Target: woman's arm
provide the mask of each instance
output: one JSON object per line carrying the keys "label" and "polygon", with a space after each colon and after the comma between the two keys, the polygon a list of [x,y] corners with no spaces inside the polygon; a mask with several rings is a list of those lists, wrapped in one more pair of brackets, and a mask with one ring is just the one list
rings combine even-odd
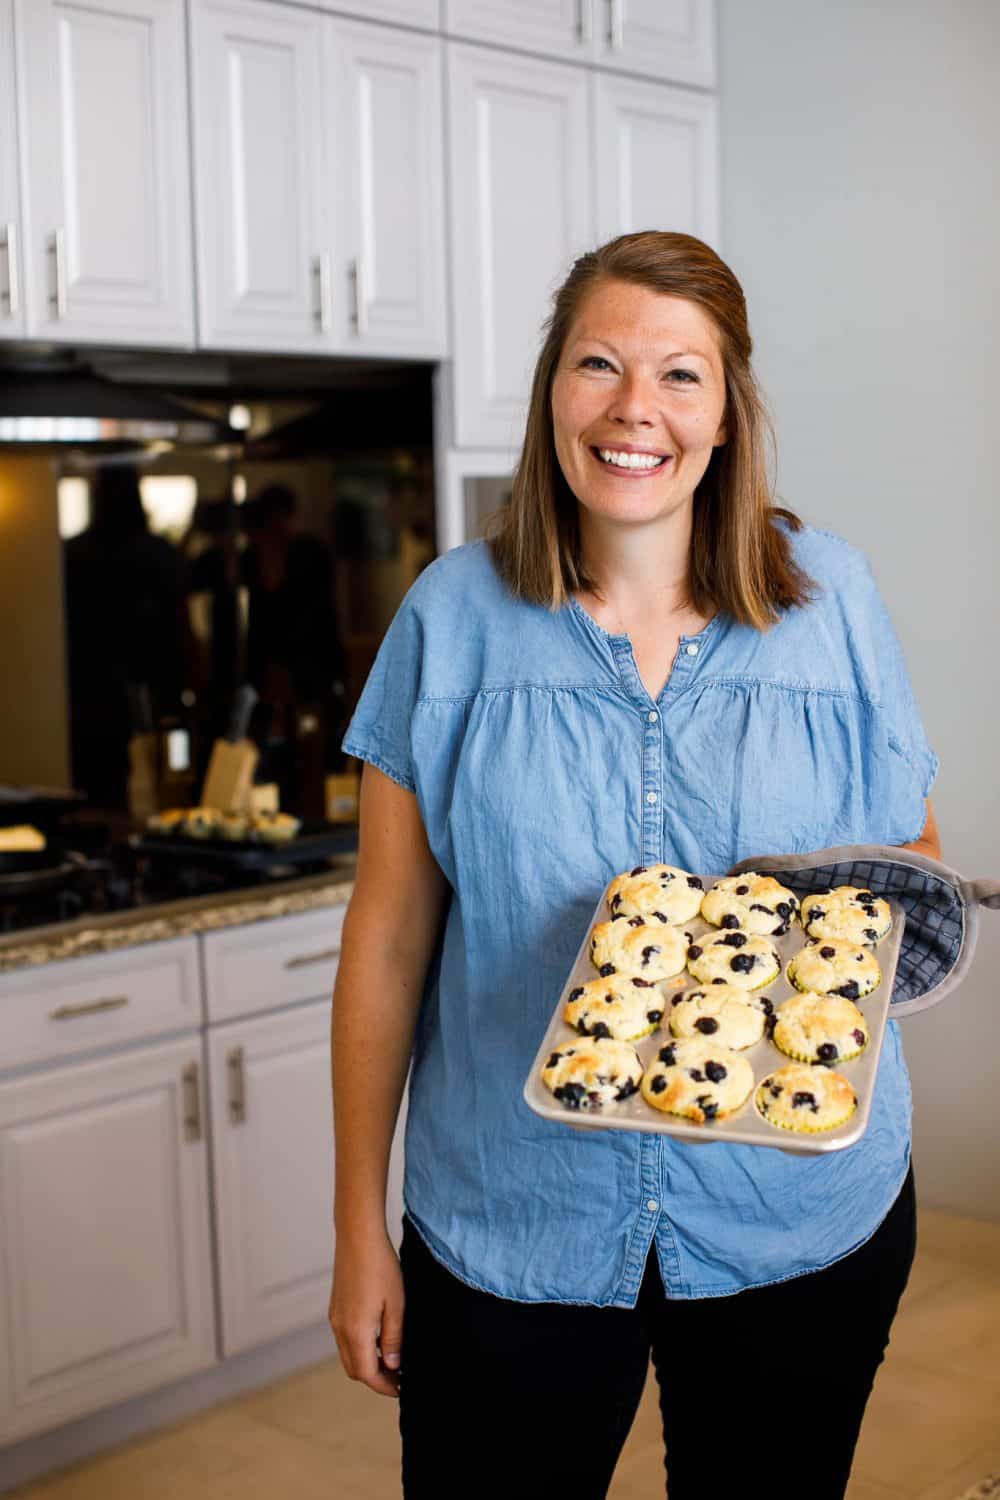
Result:
{"label": "woman's arm", "polygon": [[942,855],[936,819],[930,800],[926,798],[927,816],[924,828],[918,840],[914,842],[901,845],[900,847],[916,851],[930,856],[941,861]]}
{"label": "woman's arm", "polygon": [[410,1059],[423,986],[444,911],[447,883],[429,848],[415,796],[366,763],[361,786],[359,856],[354,891],[345,917],[334,997],[331,1035],[335,1150],[335,1262],[329,1316],[347,1374],[385,1395],[397,1395],[396,1379],[380,1370],[375,1338],[380,1337],[382,1357],[401,1348],[403,1295],[398,1260],[386,1230],[385,1207],[389,1155]]}

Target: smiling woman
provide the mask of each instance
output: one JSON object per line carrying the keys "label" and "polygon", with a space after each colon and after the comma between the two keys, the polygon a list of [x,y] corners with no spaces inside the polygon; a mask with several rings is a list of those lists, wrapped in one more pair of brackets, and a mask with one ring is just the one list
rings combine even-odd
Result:
{"label": "smiling woman", "polygon": [[[622,870],[668,864],[699,879],[756,857],[852,844],[900,844],[920,838],[937,761],[926,740],[899,644],[862,553],[773,504],[764,464],[766,421],[752,371],[746,310],[736,278],[708,246],[685,235],[651,232],[620,238],[578,260],[557,295],[538,364],[513,496],[492,539],[452,550],[425,570],[392,623],[343,745],[365,762],[358,879],[345,927],[333,1016],[337,1242],[330,1317],[349,1375],[399,1399],[406,1497],[459,1493],[474,1448],[477,1488],[488,1495],[570,1488],[583,1500],[604,1496],[653,1359],[660,1390],[671,1500],[701,1500],[708,1470],[718,1493],[756,1492],[761,1414],[740,1383],[715,1380],[706,1404],[703,1377],[763,1349],[776,1360],[782,1462],[808,1475],[811,1500],[841,1500],[868,1395],[914,1252],[909,1087],[895,1024],[888,1025],[867,1131],[851,1149],[808,1157],[716,1140],[712,1151],[646,1131],[574,1131],[527,1108],[522,1084],[601,891]],[[412,1050],[401,1258],[386,1237],[383,1209],[386,1159]],[[816,1326],[835,1330],[803,1380],[781,1368],[780,1329],[808,1342]]]}

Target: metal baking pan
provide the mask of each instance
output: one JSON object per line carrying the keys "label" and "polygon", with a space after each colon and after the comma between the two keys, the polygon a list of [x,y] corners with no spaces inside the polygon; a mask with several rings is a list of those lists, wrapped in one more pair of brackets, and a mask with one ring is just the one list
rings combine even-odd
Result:
{"label": "metal baking pan", "polygon": [[[757,1112],[753,1100],[757,1085],[767,1074],[792,1061],[767,1038],[741,1052],[754,1070],[754,1086],[744,1104],[729,1117],[700,1125],[683,1117],[661,1113],[646,1103],[639,1091],[622,1101],[591,1110],[571,1111],[542,1083],[541,1071],[550,1053],[579,1035],[561,1017],[569,990],[598,976],[588,957],[592,926],[611,917],[603,895],[587,928],[524,1087],[523,1099],[538,1116],[576,1128],[654,1132],[700,1143],[718,1140],[811,1154],[842,1150],[858,1141],[868,1126],[874,1084],[886,1026],[906,913],[894,900],[888,900],[893,920],[889,933],[873,947],[882,972],[881,984],[870,995],[856,1002],[869,1028],[869,1045],[859,1057],[834,1066],[851,1084],[859,1101],[853,1115],[845,1123],[826,1132],[801,1134],[768,1124]],[[769,996],[776,1007],[797,990],[785,977],[788,960],[808,941],[802,927],[796,924],[783,938],[772,938],[781,959],[781,975],[752,994]],[[659,986],[667,1002],[663,1024],[653,1033],[632,1044],[645,1067],[671,1039],[668,1021],[669,997],[682,987],[695,988],[698,984],[688,972]],[[679,926],[696,939],[699,935],[721,931],[699,915]],[[722,876],[702,876],[706,892]]]}
{"label": "metal baking pan", "polygon": [[132,835],[129,840],[130,847],[139,854],[176,862],[243,870],[256,870],[278,865],[290,865],[322,860],[357,848],[357,827],[318,822],[303,824],[296,836],[290,840],[272,842],[207,838],[149,832]]}

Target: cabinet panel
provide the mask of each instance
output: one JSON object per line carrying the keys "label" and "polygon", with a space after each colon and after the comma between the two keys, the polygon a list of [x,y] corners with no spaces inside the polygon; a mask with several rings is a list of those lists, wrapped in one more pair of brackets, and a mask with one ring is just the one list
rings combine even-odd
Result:
{"label": "cabinet panel", "polygon": [[191,344],[193,335],[183,0],[18,0],[16,15],[20,30],[27,173],[25,186],[30,274],[28,333],[45,338],[130,344]]}
{"label": "cabinet panel", "polygon": [[616,235],[646,229],[668,229],[694,234],[718,248],[717,108],[713,98],[663,85],[642,83],[601,74],[594,79],[598,231],[601,242]]}
{"label": "cabinet panel", "polygon": [[437,31],[440,26],[440,0],[318,0],[322,8],[433,31]]}
{"label": "cabinet panel", "polygon": [[491,42],[501,46],[539,52],[564,60],[589,60],[594,53],[596,17],[608,0],[445,0],[445,32],[456,37]]}
{"label": "cabinet panel", "polygon": [[24,330],[23,280],[19,253],[23,245],[18,175],[14,48],[13,0],[0,0],[0,339],[23,336]]}
{"label": "cabinet panel", "polygon": [[584,71],[452,45],[449,55],[454,357],[454,406],[457,443],[466,446],[508,448],[520,445],[531,374],[551,296],[577,254],[590,247],[592,229],[587,152],[587,80]]}
{"label": "cabinet panel", "polygon": [[339,81],[333,93],[337,108],[330,135],[339,145],[336,170],[327,191],[345,199],[338,256],[339,285],[351,296],[352,314],[346,348],[438,356],[445,352],[444,287],[443,130],[441,112],[441,42],[391,33],[383,28],[330,21],[331,60],[329,76]]}
{"label": "cabinet panel", "polygon": [[195,1036],[123,1056],[51,1071],[0,1086],[0,1345],[8,1353],[0,1369],[0,1441],[9,1441],[139,1393],[213,1363],[214,1347],[205,1141],[193,1138],[193,1119],[202,1116],[198,1071],[200,1039]]}
{"label": "cabinet panel", "polygon": [[207,347],[271,349],[329,352],[335,324],[344,322],[343,306],[336,308],[331,293],[330,228],[324,200],[322,73],[323,17],[264,0],[195,0],[191,10],[200,341]]}
{"label": "cabinet panel", "polygon": [[[330,1002],[322,1001],[293,1012],[210,1028],[209,1041],[214,1171],[218,1225],[223,1352],[228,1356],[298,1327],[323,1321],[327,1311],[333,1255],[333,1146],[330,1056]],[[406,1115],[404,1098],[391,1154],[387,1200],[387,1223],[397,1248],[401,1235],[402,1146]]]}
{"label": "cabinet panel", "polygon": [[598,58],[604,65],[666,81],[710,87],[716,83],[715,17],[713,0],[599,0],[601,11],[598,35]]}
{"label": "cabinet panel", "polygon": [[202,939],[204,946],[207,1016],[213,1022],[254,1014],[290,1003],[330,997],[335,979],[345,907],[335,907],[255,923],[251,926],[206,934]]}
{"label": "cabinet panel", "polygon": [[0,975],[0,1070],[49,1061],[198,1026],[202,1016],[196,937],[184,937],[117,952],[56,962]]}

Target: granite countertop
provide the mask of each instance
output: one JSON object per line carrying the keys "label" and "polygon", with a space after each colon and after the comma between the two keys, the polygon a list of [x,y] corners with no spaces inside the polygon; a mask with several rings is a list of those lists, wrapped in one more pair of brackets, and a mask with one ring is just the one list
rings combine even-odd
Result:
{"label": "granite countertop", "polygon": [[0,938],[0,973],[60,960],[106,953],[195,933],[216,930],[346,903],[352,892],[357,856],[347,854],[332,861],[329,872],[259,887],[143,907],[133,911],[108,913],[45,926]]}

